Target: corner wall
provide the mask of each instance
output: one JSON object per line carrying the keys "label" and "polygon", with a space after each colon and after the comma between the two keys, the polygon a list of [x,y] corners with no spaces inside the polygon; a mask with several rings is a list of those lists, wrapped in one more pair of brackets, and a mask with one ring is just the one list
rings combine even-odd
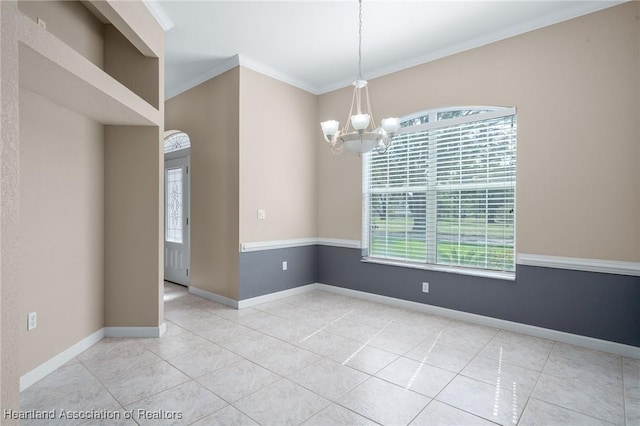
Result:
{"label": "corner wall", "polygon": [[20,317],[26,321],[28,312],[37,312],[38,324],[36,329],[29,331],[20,326],[20,373],[24,374],[102,327],[104,316],[103,296],[104,244],[103,158],[103,126],[79,114],[75,113],[25,89],[20,89],[20,173],[21,248],[20,264],[21,278],[20,301]]}
{"label": "corner wall", "polygon": [[[431,108],[461,105],[495,105],[516,107],[518,115],[517,180],[517,251],[521,253],[640,262],[640,85],[640,36],[640,3],[631,2],[608,9],[375,79],[369,82],[375,116],[403,115]],[[361,231],[361,160],[355,157],[335,158],[318,135],[319,187],[319,237],[360,240]],[[321,95],[319,99],[319,121],[341,116],[349,103],[351,89],[347,88]]]}
{"label": "corner wall", "polygon": [[[264,242],[315,238],[317,231],[316,162],[315,153],[316,133],[319,127],[317,123],[317,96],[244,67],[240,67],[240,115],[239,192],[239,236],[241,245]],[[246,299],[314,282],[316,272],[315,247],[297,247],[279,250],[264,250],[240,253],[239,298]],[[264,210],[267,216],[263,219],[258,219],[257,210]],[[283,261],[287,261],[287,270],[283,270]]]}
{"label": "corner wall", "polygon": [[189,135],[191,143],[191,263],[190,286],[232,299],[238,300],[239,248],[239,90],[240,68],[234,68],[165,102],[165,129],[180,129]]}
{"label": "corner wall", "polygon": [[[516,106],[518,116],[517,179],[517,253],[558,261],[552,267],[526,265],[519,255],[515,282],[361,262],[359,249],[319,246],[318,279],[322,283],[533,325],[640,347],[640,272],[640,26],[640,3],[631,2],[369,81],[375,116],[403,115],[442,106],[487,105]],[[353,240],[361,240],[361,160],[356,157],[333,157],[318,135],[319,237]],[[343,89],[319,96],[319,121],[342,115],[349,104],[350,89]],[[571,269],[601,265],[629,267],[630,275]],[[422,281],[431,283],[428,295],[420,290]]]}
{"label": "corner wall", "polygon": [[105,284],[104,301],[104,325],[111,327],[157,327],[164,322],[162,307],[162,263],[158,247],[161,241],[159,229],[162,187],[161,182],[161,157],[159,132],[157,127],[104,126],[104,171],[105,258],[104,279]]}
{"label": "corner wall", "polygon": [[[20,203],[19,186],[19,100],[18,44],[16,34],[16,19],[17,5],[15,1],[1,1],[0,6],[0,409],[18,410],[20,405],[19,396],[19,380],[20,376],[18,323],[20,291],[19,270],[19,207]],[[6,424],[17,424],[17,422],[7,421]]]}

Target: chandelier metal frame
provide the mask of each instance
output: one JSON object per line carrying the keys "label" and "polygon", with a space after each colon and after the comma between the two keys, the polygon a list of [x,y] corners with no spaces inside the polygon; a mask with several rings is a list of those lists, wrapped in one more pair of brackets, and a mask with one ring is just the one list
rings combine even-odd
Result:
{"label": "chandelier metal frame", "polygon": [[[321,125],[325,139],[334,154],[339,154],[345,149],[349,152],[360,154],[371,152],[384,153],[390,145],[392,138],[399,128],[399,119],[394,117],[383,119],[380,127],[376,126],[371,107],[368,88],[368,82],[362,78],[362,0],[359,0],[358,55],[358,73],[357,80],[353,82],[354,90],[350,110],[344,127],[340,129],[340,123],[335,120],[323,121]],[[363,105],[363,91],[365,104]],[[364,113],[363,106],[366,108]],[[356,114],[353,114],[355,108]]]}

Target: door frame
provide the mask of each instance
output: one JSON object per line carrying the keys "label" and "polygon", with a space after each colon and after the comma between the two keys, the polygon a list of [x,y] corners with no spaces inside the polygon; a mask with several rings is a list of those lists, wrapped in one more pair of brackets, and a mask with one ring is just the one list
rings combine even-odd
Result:
{"label": "door frame", "polygon": [[[186,286],[190,287],[191,271],[190,265],[191,263],[191,220],[190,216],[191,186],[190,176],[191,162],[190,147],[186,148],[164,154],[163,171],[164,176],[166,172],[166,165],[167,161],[186,158],[186,167],[185,182],[186,190],[183,197],[183,214],[185,218],[185,230],[187,265],[187,271]],[[164,232],[166,228],[166,187],[163,192],[163,206],[164,216],[163,227],[163,251],[165,251],[166,239]],[[166,256],[164,259],[163,279],[166,281],[164,274],[166,270]],[[163,183],[166,183],[166,175],[163,179]],[[180,283],[175,284],[184,285]]]}

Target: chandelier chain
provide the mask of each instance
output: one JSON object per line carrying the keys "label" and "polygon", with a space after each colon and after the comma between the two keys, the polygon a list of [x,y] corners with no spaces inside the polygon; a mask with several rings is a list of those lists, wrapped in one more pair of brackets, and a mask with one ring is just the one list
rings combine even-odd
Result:
{"label": "chandelier chain", "polygon": [[358,80],[362,80],[362,0],[359,0],[359,41],[358,56],[359,60],[358,65]]}

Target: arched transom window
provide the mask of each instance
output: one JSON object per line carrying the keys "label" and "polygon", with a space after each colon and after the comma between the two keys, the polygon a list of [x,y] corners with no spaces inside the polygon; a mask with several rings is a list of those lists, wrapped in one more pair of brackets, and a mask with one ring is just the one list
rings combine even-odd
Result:
{"label": "arched transom window", "polygon": [[164,145],[164,153],[166,154],[172,152],[190,148],[190,140],[189,136],[185,133],[181,131],[175,130],[172,130],[165,132]]}

